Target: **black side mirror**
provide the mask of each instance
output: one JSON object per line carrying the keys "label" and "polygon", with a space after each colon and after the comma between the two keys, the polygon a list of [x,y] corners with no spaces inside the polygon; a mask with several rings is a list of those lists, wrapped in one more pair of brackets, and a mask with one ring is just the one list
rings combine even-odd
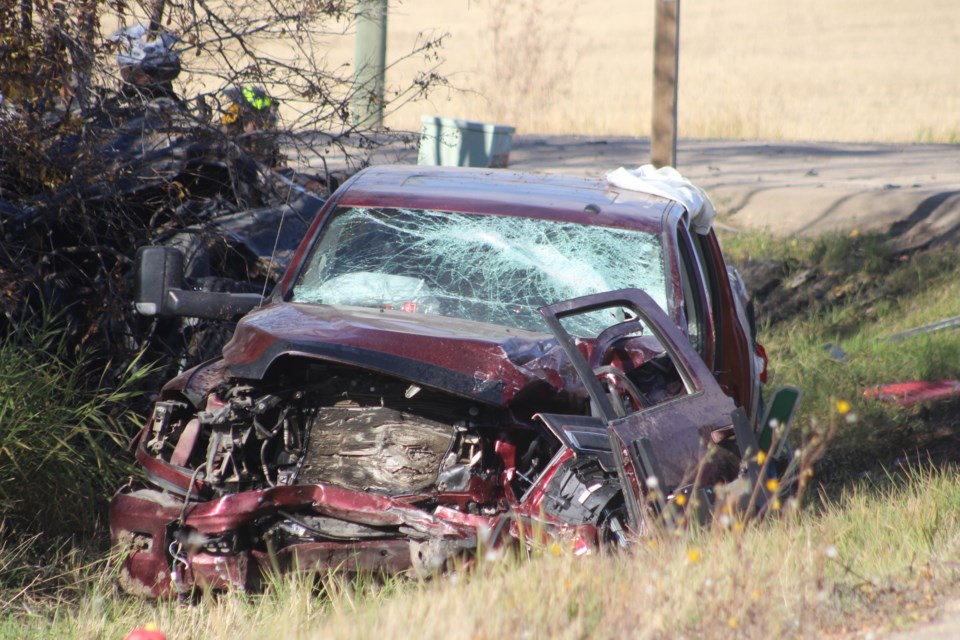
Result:
{"label": "black side mirror", "polygon": [[136,256],[135,283],[135,308],[138,313],[147,316],[170,316],[169,310],[164,308],[164,302],[167,291],[183,289],[183,265],[184,259],[182,251],[174,248],[161,246],[145,246],[138,249]]}
{"label": "black side mirror", "polygon": [[148,246],[139,248],[136,257],[135,280],[135,307],[137,312],[146,316],[177,317],[193,317],[220,320],[235,320],[263,303],[264,299],[261,295],[252,293],[228,293],[187,290],[183,289],[183,254],[179,249],[161,246]]}

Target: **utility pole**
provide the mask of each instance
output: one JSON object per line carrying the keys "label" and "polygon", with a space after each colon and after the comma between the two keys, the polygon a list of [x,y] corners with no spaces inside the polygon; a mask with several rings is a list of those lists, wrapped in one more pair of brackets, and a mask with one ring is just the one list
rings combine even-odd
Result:
{"label": "utility pole", "polygon": [[680,0],[655,0],[654,74],[651,155],[651,162],[655,167],[676,166],[678,73],[679,53],[679,30]]}
{"label": "utility pole", "polygon": [[355,73],[352,106],[354,124],[365,128],[380,129],[383,125],[384,85],[386,54],[387,22],[388,0],[359,0],[357,7],[355,65]]}

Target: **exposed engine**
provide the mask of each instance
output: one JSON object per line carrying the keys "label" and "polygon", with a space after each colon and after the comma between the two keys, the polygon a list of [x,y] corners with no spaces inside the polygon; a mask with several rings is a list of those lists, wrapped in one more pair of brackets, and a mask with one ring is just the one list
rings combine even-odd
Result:
{"label": "exposed engine", "polygon": [[[286,354],[274,361],[258,380],[227,378],[214,366],[168,388],[143,433],[138,454],[152,488],[122,492],[113,502],[112,531],[115,540],[130,547],[134,540],[144,549],[124,566],[131,572],[126,587],[156,595],[192,589],[253,588],[264,574],[279,567],[350,568],[363,571],[432,573],[485,545],[510,544],[527,536],[527,527],[546,525],[582,553],[599,544],[626,545],[630,534],[628,509],[607,426],[591,412],[595,409],[579,389],[534,381],[501,405],[357,366]],[[610,354],[627,372],[606,364],[594,369],[618,416],[685,394],[675,368],[660,355],[636,362],[614,348]],[[136,575],[170,576],[154,584],[139,583]]]}
{"label": "exposed engine", "polygon": [[432,496],[449,493],[470,493],[471,509],[480,509],[477,499],[493,503],[499,499],[498,474],[504,466],[500,450],[521,452],[510,459],[517,466],[516,489],[520,493],[554,452],[539,429],[519,423],[508,411],[475,403],[394,378],[347,367],[309,363],[297,375],[307,383],[239,384],[225,385],[208,398],[206,409],[194,414],[185,402],[165,401],[156,405],[146,444],[147,451],[166,462],[190,469],[211,493],[208,497],[258,488],[321,483],[388,496]]}

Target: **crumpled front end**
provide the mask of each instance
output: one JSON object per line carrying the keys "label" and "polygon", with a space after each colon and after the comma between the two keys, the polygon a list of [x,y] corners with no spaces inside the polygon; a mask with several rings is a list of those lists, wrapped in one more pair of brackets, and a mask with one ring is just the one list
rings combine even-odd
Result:
{"label": "crumpled front end", "polygon": [[[376,368],[376,362],[345,362],[313,353],[274,353],[256,378],[240,378],[217,362],[170,381],[137,441],[136,456],[149,484],[120,491],[111,507],[111,531],[114,544],[123,550],[122,584],[128,591],[153,596],[185,595],[195,590],[256,589],[269,571],[340,569],[350,571],[429,574],[478,549],[521,541],[532,544],[531,531],[568,543],[578,555],[604,544],[622,545],[644,532],[665,501],[737,476],[739,458],[729,441],[736,431],[734,407],[687,341],[652,299],[635,289],[567,301],[541,310],[578,378],[568,383],[568,376],[530,375],[531,383],[512,394],[464,391],[461,371],[452,371],[447,389],[444,368],[422,363],[411,368],[409,377]],[[591,341],[574,340],[558,322],[568,316],[610,307],[632,309],[635,318],[618,323]],[[645,494],[651,480],[662,492],[657,502]],[[539,365],[561,362],[542,354]],[[639,336],[647,326],[657,340]]]}
{"label": "crumpled front end", "polygon": [[118,494],[111,507],[111,528],[114,544],[126,552],[121,571],[120,584],[130,593],[158,597],[190,594],[196,588],[206,591],[258,589],[264,576],[271,571],[336,569],[372,573],[396,573],[412,568],[437,566],[458,551],[475,548],[474,528],[430,517],[428,513],[394,500],[328,486],[307,485],[238,493],[213,501],[193,503],[185,508],[160,490],[140,489]]}
{"label": "crumpled front end", "polygon": [[[120,491],[111,505],[112,542],[125,553],[121,582],[127,591],[157,597],[189,593],[193,590],[256,589],[267,572],[298,569],[429,573],[476,549],[479,535],[486,546],[520,535],[524,520],[552,523],[568,535],[584,537],[581,548],[595,547],[606,502],[616,502],[616,476],[593,465],[594,476],[567,470],[574,458],[533,415],[543,405],[564,411],[583,411],[582,400],[572,396],[534,397],[507,407],[491,405],[365,369],[308,358],[286,358],[262,381],[237,381],[208,375],[212,386],[200,410],[182,394],[195,395],[195,385],[170,385],[138,439],[136,455],[149,484]],[[608,488],[588,491],[589,503],[575,501],[598,479]]]}

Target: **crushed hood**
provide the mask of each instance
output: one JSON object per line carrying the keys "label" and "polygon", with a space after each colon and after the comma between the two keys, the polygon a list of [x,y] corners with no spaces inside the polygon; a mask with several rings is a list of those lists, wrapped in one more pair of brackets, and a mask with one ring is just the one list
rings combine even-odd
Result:
{"label": "crushed hood", "polygon": [[585,395],[572,367],[551,336],[515,329],[443,316],[356,307],[287,303],[275,303],[249,314],[239,323],[234,336],[224,349],[225,374],[230,377],[261,380],[278,357],[287,355],[300,356],[353,365],[391,375],[489,404],[503,406],[533,386]]}

